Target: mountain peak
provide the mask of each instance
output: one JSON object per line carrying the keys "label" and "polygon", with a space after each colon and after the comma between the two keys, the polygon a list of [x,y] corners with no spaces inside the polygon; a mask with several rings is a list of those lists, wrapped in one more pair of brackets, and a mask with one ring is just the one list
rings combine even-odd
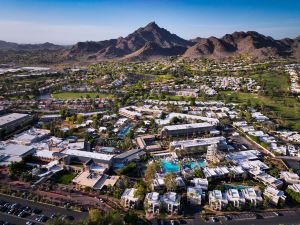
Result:
{"label": "mountain peak", "polygon": [[145,28],[149,28],[156,29],[160,27],[155,23],[157,22],[153,21],[149,23],[145,26]]}

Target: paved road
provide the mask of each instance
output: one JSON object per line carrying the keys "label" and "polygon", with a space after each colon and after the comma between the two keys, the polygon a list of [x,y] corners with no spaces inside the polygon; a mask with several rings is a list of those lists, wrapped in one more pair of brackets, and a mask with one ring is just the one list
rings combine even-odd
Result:
{"label": "paved road", "polygon": [[203,225],[218,224],[239,225],[299,225],[300,223],[300,211],[288,211],[282,213],[282,216],[274,216],[276,215],[270,216],[271,213],[264,218],[258,219],[251,219],[231,220],[227,221],[209,222],[205,221],[201,218],[197,219],[187,219],[186,221],[186,225]]}
{"label": "paved road", "polygon": [[[74,211],[58,207],[45,204],[32,202],[27,200],[13,197],[0,194],[0,200],[1,200],[12,203],[17,203],[23,206],[28,206],[32,208],[37,208],[42,210],[41,214],[43,214],[49,217],[53,214],[60,215],[65,215],[74,217],[75,221],[78,221],[83,219],[87,217],[87,213]],[[30,216],[26,218],[20,218],[16,216],[5,214],[7,213],[1,213],[0,216],[1,220],[7,219],[7,221],[11,221],[12,223],[17,225],[21,224],[25,225],[26,221],[33,220],[37,217],[35,216]]]}

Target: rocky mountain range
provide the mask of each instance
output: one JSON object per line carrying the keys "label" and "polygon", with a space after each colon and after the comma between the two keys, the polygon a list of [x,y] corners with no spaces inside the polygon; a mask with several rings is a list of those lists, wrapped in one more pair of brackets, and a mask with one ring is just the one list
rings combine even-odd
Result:
{"label": "rocky mountain range", "polygon": [[81,42],[69,47],[56,45],[49,43],[34,45],[18,44],[0,41],[0,51],[7,51],[11,50],[16,51],[26,51],[45,50],[57,52],[61,55],[61,60],[89,61],[118,60],[143,60],[156,59],[168,56],[176,56],[186,58],[203,58],[222,59],[235,56],[245,55],[253,59],[286,58],[300,59],[300,36],[294,39],[287,38],[279,40],[276,40],[271,37],[260,34],[254,31],[242,32],[235,32],[231,34],[227,34],[220,38],[213,37],[205,38],[197,38],[190,40],[186,40],[176,35],[171,33],[167,30],[158,26],[154,21],[143,27],[138,29],[127,36],[103,41],[93,41]]}
{"label": "rocky mountain range", "polygon": [[67,46],[56,45],[48,42],[40,44],[19,44],[11,42],[1,41],[0,39],[0,51],[7,51],[11,50],[18,51],[27,51],[42,50],[46,49],[47,50],[59,50],[67,48],[65,47]]}

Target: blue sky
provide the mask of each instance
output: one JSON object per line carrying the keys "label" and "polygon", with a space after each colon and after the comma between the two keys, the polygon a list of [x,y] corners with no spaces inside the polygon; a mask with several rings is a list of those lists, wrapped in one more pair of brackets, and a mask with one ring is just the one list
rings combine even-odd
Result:
{"label": "blue sky", "polygon": [[78,41],[95,40],[102,40],[124,36],[152,21],[156,21],[158,25],[184,38],[189,39],[197,37],[206,37],[213,36],[220,37],[227,33],[231,33],[235,31],[242,31],[255,30],[261,33],[277,38],[289,37],[293,38],[300,35],[300,0],[287,0],[283,1],[277,0],[183,0],[108,0],[0,0],[0,40],[12,41],[22,43],[39,43],[47,41],[60,44],[72,44]]}

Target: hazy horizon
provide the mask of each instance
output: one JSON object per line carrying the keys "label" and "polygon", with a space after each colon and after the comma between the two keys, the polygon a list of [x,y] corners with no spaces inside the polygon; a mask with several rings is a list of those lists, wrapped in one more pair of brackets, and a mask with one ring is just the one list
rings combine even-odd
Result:
{"label": "hazy horizon", "polygon": [[256,31],[267,36],[271,36],[276,39],[289,38],[294,38],[300,35],[300,2],[288,0],[283,3],[275,0],[251,1],[224,0],[198,1],[191,0],[183,1],[178,0],[172,1],[167,0],[159,1],[128,1],[120,0],[116,1],[76,0],[47,0],[43,1],[33,0],[23,1],[19,0],[1,1],[0,16],[0,40],[21,43],[42,43],[49,42],[57,44],[70,45],[80,41],[99,41],[113,38],[124,37],[135,30],[154,20],[158,25],[183,38],[188,39],[213,36],[220,37],[228,33],[232,33],[236,31]]}

